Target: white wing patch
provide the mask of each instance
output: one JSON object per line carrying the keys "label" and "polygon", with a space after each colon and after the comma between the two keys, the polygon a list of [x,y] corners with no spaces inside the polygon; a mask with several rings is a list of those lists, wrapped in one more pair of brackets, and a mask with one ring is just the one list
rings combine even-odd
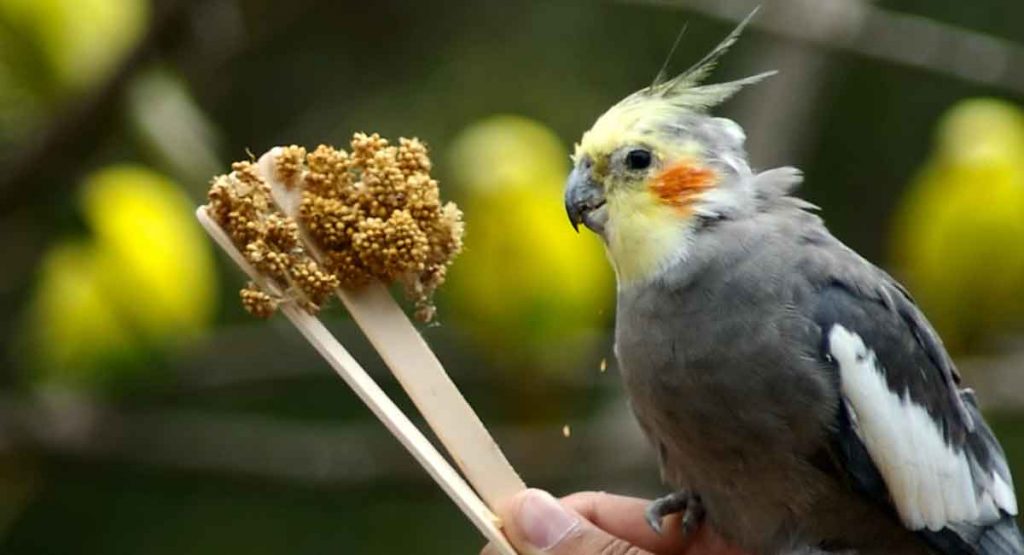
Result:
{"label": "white wing patch", "polygon": [[874,352],[866,346],[860,336],[837,324],[829,332],[829,350],[838,365],[843,396],[852,414],[855,431],[862,441],[885,482],[893,502],[904,524],[911,530],[927,529],[936,531],[952,523],[983,524],[999,519],[999,508],[1015,516],[1017,508],[1012,487],[996,473],[980,476],[972,476],[972,463],[978,467],[963,450],[947,444],[937,422],[905,392],[898,393],[890,390]]}

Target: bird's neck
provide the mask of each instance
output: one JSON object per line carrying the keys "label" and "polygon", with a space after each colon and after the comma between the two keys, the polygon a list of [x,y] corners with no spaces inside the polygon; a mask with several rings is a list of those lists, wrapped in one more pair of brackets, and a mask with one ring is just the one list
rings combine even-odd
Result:
{"label": "bird's neck", "polygon": [[643,199],[640,203],[628,197],[609,203],[609,223],[605,231],[605,244],[609,258],[615,270],[619,289],[626,288],[654,280],[667,269],[685,258],[690,246],[692,230],[675,208]]}

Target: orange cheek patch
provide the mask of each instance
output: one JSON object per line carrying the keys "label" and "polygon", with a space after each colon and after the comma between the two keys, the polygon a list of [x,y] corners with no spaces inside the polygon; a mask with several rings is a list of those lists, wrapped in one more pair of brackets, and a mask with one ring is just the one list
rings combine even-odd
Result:
{"label": "orange cheek patch", "polygon": [[712,169],[699,166],[689,161],[683,161],[670,166],[654,176],[649,187],[661,202],[682,209],[687,208],[701,191],[714,187],[717,181],[717,175]]}

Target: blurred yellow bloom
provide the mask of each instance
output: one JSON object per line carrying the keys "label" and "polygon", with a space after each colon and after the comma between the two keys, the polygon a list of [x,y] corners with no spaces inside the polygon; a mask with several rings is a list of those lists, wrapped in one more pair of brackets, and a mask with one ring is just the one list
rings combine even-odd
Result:
{"label": "blurred yellow bloom", "polygon": [[83,208],[86,219],[95,236],[98,261],[110,299],[131,325],[149,340],[161,342],[176,339],[204,328],[212,315],[216,279],[209,244],[193,216],[193,204],[172,181],[143,167],[124,165],[104,169],[87,178],[83,191]]}
{"label": "blurred yellow bloom", "polygon": [[88,245],[75,242],[68,242],[52,248],[43,259],[33,310],[34,353],[44,381],[76,386],[91,384],[104,380],[104,364],[113,362],[114,357],[131,349],[133,341],[130,333],[111,308],[102,284],[95,249]]}
{"label": "blurred yellow bloom", "polygon": [[148,19],[149,5],[146,0],[0,0],[0,20],[19,34],[37,42],[59,85],[73,90],[85,87],[105,77],[114,66],[141,37]]}
{"label": "blurred yellow bloom", "polygon": [[897,213],[892,242],[894,264],[952,351],[961,351],[982,347],[984,342],[1024,324],[1024,186],[1024,112],[1013,104],[993,99],[972,99],[957,104],[939,121],[936,148],[907,193]]}
{"label": "blurred yellow bloom", "polygon": [[567,150],[554,134],[541,124],[517,116],[494,116],[464,129],[451,148],[450,163],[457,184],[461,187],[467,229],[465,251],[452,267],[450,283],[442,290],[452,302],[455,317],[466,324],[469,331],[497,360],[557,371],[573,369],[574,359],[588,352],[588,339],[606,321],[615,288],[600,244],[592,235],[576,235],[566,220],[561,194],[568,167]]}
{"label": "blurred yellow bloom", "polygon": [[[472,196],[479,197],[504,191],[518,189],[542,191],[561,199],[563,185],[569,170],[568,151],[555,134],[540,123],[522,117],[510,115],[501,115],[487,118],[464,129],[452,144],[450,155],[451,171],[459,186],[467,189]],[[560,199],[556,209],[560,210],[562,205]]]}
{"label": "blurred yellow bloom", "polygon": [[88,243],[65,241],[45,254],[32,311],[36,359],[44,380],[81,385],[104,383],[139,354],[179,344],[207,328],[215,309],[216,277],[210,248],[192,216],[192,203],[171,181],[143,167],[125,165],[108,167],[86,178],[81,197],[85,218],[95,237]]}

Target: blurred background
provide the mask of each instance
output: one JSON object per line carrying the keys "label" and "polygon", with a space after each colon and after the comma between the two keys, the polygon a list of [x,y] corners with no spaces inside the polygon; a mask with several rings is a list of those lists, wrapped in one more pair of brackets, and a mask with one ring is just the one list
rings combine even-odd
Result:
{"label": "blurred background", "polygon": [[[752,161],[761,168],[790,163],[807,171],[803,195],[820,206],[834,233],[907,283],[945,338],[970,385],[976,387],[1019,480],[1024,483],[1024,33],[1024,2],[932,2],[924,0],[709,0],[358,2],[299,0],[0,0],[0,342],[0,553],[84,554],[475,553],[480,543],[474,529],[284,320],[255,321],[244,314],[236,297],[243,277],[206,239],[191,218],[212,177],[231,162],[280,144],[345,144],[354,130],[420,137],[430,145],[443,192],[467,211],[467,248],[439,296],[439,322],[422,330],[528,483],[563,493],[586,487],[646,496],[661,493],[654,461],[626,409],[610,347],[614,284],[595,238],[571,232],[559,200],[571,144],[610,104],[651,81],[683,22],[690,25],[671,67],[687,68],[759,2],[763,11],[716,75],[721,81],[777,67],[781,75],[744,92],[719,111],[746,127]],[[323,314],[330,327],[403,406],[406,399],[340,308]]]}

